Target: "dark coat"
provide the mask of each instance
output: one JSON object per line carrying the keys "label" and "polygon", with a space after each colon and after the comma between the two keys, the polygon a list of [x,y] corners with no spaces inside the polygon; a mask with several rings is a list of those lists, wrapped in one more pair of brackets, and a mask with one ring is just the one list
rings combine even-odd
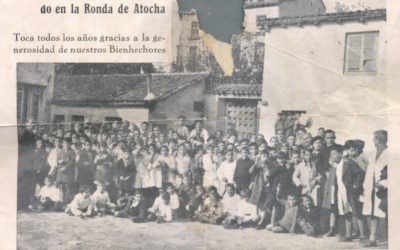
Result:
{"label": "dark coat", "polygon": [[77,180],[78,184],[83,185],[91,185],[93,184],[94,176],[94,172],[95,170],[93,161],[94,161],[95,152],[91,150],[82,149],[80,153],[80,155],[79,159],[77,163],[78,171]]}
{"label": "dark coat", "polygon": [[63,149],[59,151],[58,162],[58,166],[57,164],[58,169],[57,173],[56,182],[61,183],[73,183],[75,180],[75,163],[76,155],[73,149],[69,148],[68,150]]}
{"label": "dark coat", "polygon": [[[123,159],[119,159],[116,164],[116,167],[114,171],[114,183],[117,189],[125,191],[127,191],[133,187],[133,180],[135,179],[136,169],[134,162],[132,161],[127,165],[126,165],[124,160]],[[129,178],[126,180],[122,180],[121,177],[124,178]]]}
{"label": "dark coat", "polygon": [[363,191],[363,184],[365,176],[365,173],[359,165],[354,160],[347,158],[345,158],[343,163],[343,173],[341,179],[343,183],[346,188],[347,197],[351,206],[354,212],[355,210],[356,212],[356,202]]}

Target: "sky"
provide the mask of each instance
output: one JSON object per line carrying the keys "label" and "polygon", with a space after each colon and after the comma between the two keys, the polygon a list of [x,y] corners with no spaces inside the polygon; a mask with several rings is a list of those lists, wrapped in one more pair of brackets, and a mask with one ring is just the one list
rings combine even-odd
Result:
{"label": "sky", "polygon": [[[243,6],[244,0],[177,0],[181,11],[188,11],[194,8],[197,12],[201,29],[210,34],[217,39],[224,42],[230,43],[231,37],[232,35],[241,33],[243,29],[242,25],[243,15]],[[335,12],[336,1],[349,7],[355,7],[355,10],[368,6],[372,9],[379,8],[384,8],[386,0],[324,0],[327,9],[326,13]]]}

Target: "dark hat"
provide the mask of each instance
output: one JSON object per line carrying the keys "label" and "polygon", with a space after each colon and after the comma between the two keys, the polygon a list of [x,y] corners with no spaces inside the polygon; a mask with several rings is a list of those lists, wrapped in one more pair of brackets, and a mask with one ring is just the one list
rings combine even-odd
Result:
{"label": "dark hat", "polygon": [[315,141],[320,140],[322,142],[325,140],[320,136],[314,136],[311,141],[311,143],[312,145]]}
{"label": "dark hat", "polygon": [[330,151],[334,150],[340,153],[343,153],[344,147],[341,145],[335,144],[337,145],[332,146],[330,150]]}

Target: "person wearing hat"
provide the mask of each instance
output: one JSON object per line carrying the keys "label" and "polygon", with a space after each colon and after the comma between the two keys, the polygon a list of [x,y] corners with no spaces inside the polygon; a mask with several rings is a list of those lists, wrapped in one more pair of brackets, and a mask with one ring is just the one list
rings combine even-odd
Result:
{"label": "person wearing hat", "polygon": [[62,150],[60,150],[57,159],[57,172],[56,181],[60,187],[62,192],[62,204],[64,205],[71,201],[73,194],[73,188],[75,180],[75,166],[76,154],[71,147],[71,138],[64,138],[62,141]]}

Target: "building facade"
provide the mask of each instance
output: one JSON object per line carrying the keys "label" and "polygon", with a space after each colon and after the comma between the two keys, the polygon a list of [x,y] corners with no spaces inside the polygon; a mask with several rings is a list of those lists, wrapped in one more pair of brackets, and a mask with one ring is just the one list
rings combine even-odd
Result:
{"label": "building facade", "polygon": [[263,105],[260,111],[262,120],[260,127],[260,132],[270,136],[275,132],[273,126],[279,112],[295,110],[302,113],[313,120],[312,129],[316,130],[320,127],[336,129],[339,138],[359,138],[370,142],[372,131],[383,128],[386,121],[386,115],[384,111],[387,107],[385,96],[386,88],[385,67],[385,58],[387,42],[386,33],[386,9],[381,9],[360,11],[325,14],[317,16],[292,18],[267,19],[259,23],[266,31],[265,38],[266,47],[265,52],[263,93],[262,95]]}
{"label": "building facade", "polygon": [[52,102],[52,122],[56,124],[70,124],[84,122],[120,121],[125,120],[138,124],[144,121],[149,121],[162,127],[172,125],[173,120],[181,114],[192,120],[202,118],[204,114],[204,92],[206,73],[177,73],[155,74],[135,74],[131,75],[117,74],[93,75],[60,75],[56,77]]}
{"label": "building facade", "polygon": [[54,64],[38,63],[17,63],[17,124],[24,124],[28,122],[33,122],[46,123],[49,121],[50,105],[49,100],[52,95],[53,87],[52,89],[55,74],[54,69]]}

